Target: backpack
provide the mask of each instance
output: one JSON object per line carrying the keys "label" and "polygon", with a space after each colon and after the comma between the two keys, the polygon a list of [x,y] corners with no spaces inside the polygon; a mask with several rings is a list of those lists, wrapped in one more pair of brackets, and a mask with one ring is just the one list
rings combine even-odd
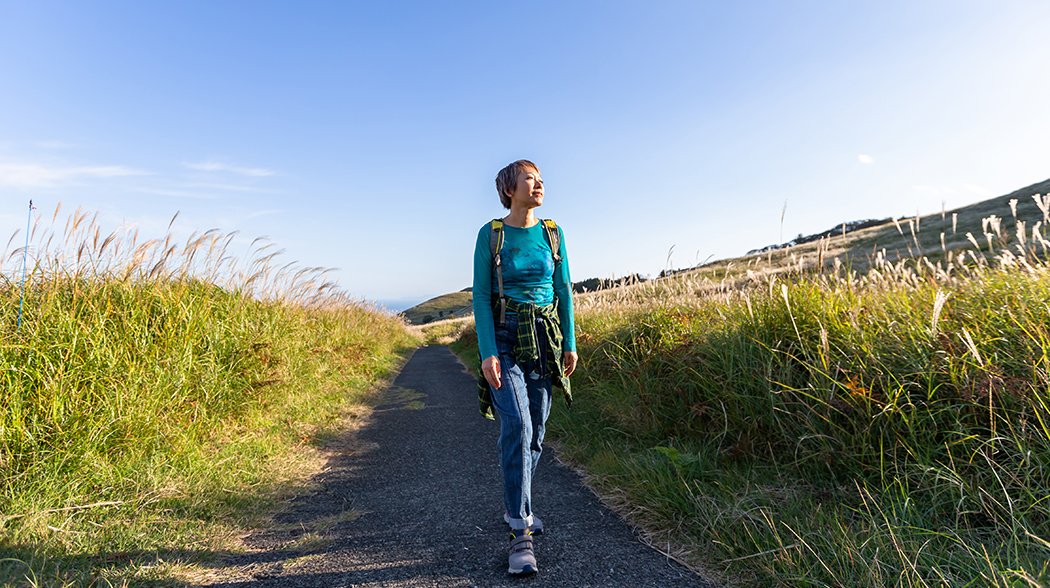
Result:
{"label": "backpack", "polygon": [[[499,293],[500,315],[500,324],[505,324],[506,300],[504,293],[501,254],[504,242],[504,222],[500,219],[493,219],[490,224],[490,248],[496,273]],[[556,269],[561,262],[559,233],[556,222],[551,219],[541,219],[540,221],[544,228],[544,233],[551,248]]]}

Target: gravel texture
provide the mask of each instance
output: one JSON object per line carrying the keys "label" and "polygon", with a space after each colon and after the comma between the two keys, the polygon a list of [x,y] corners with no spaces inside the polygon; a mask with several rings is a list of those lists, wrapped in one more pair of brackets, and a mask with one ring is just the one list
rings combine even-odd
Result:
{"label": "gravel texture", "polygon": [[[535,542],[540,573],[527,579],[506,576],[508,533],[502,520],[501,485],[496,446],[498,425],[478,415],[473,379],[445,346],[426,346],[416,351],[387,391],[366,425],[339,441],[342,447],[318,477],[316,490],[294,500],[266,527],[244,539],[253,552],[220,561],[208,585],[228,587],[255,586],[290,587],[512,586],[693,587],[713,586],[641,542],[618,516],[605,508],[582,484],[578,474],[545,455],[534,482],[534,504],[547,529]],[[557,397],[553,410],[565,410]]]}

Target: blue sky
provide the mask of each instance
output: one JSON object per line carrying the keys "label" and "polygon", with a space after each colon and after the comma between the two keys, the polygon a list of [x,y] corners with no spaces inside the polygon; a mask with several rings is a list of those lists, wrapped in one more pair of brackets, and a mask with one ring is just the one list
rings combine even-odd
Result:
{"label": "blue sky", "polygon": [[800,2],[65,2],[0,0],[0,231],[9,234],[24,224],[25,201],[32,197],[49,214],[55,203],[97,211],[108,227],[133,222],[144,233],[161,234],[177,210],[179,231],[216,227],[270,237],[286,250],[289,261],[340,268],[335,277],[355,297],[409,303],[470,285],[473,239],[484,221],[503,214],[492,183],[498,168],[521,156],[539,163],[548,187],[541,216],[555,218],[565,228],[574,279],[657,273],[669,264],[675,268],[739,253],[780,240],[780,212],[787,202],[783,237],[823,230],[845,220],[938,211],[992,197],[1050,177],[1050,43],[1045,33],[1050,3],[942,1]]}

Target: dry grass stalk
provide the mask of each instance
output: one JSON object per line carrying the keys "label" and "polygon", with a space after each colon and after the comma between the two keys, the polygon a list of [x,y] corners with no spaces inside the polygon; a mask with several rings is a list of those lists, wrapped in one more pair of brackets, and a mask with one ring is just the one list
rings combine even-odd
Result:
{"label": "dry grass stalk", "polygon": [[[150,281],[205,282],[232,291],[243,292],[260,299],[315,306],[351,304],[362,304],[354,300],[333,281],[326,278],[333,268],[303,267],[293,261],[277,266],[276,262],[285,253],[264,237],[253,240],[248,248],[249,256],[236,256],[228,253],[238,234],[213,228],[200,233],[193,232],[183,240],[176,239],[175,227],[178,212],[170,219],[166,234],[161,237],[140,241],[138,228],[124,226],[105,233],[98,221],[98,216],[79,208],[67,216],[60,226],[58,217],[63,206],[59,202],[50,216],[52,223],[48,226],[40,225],[40,216],[32,233],[27,272],[30,284],[70,278],[77,279],[113,278],[123,281]],[[24,246],[13,250],[2,258],[12,263],[21,261]],[[10,251],[21,230],[15,230],[4,249]]]}

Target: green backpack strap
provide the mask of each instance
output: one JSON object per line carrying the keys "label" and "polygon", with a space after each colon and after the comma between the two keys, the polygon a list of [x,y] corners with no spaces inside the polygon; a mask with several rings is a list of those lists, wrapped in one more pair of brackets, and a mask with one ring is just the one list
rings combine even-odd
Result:
{"label": "green backpack strap", "polygon": [[558,229],[556,222],[551,219],[543,219],[542,221],[548,241],[552,251],[555,264],[556,265],[561,262],[560,249],[560,241]]}
{"label": "green backpack strap", "polygon": [[500,219],[493,219],[490,224],[490,249],[497,278],[500,308],[500,324],[505,324],[506,302],[504,291],[501,257],[501,253],[504,242],[504,222]]}
{"label": "green backpack strap", "polygon": [[[500,308],[500,324],[505,324],[506,302],[504,291],[501,257],[504,240],[504,222],[500,219],[493,219],[490,224],[490,250],[497,279]],[[551,248],[555,265],[556,266],[561,262],[560,249],[560,240],[557,223],[551,219],[541,219],[547,240]]]}

